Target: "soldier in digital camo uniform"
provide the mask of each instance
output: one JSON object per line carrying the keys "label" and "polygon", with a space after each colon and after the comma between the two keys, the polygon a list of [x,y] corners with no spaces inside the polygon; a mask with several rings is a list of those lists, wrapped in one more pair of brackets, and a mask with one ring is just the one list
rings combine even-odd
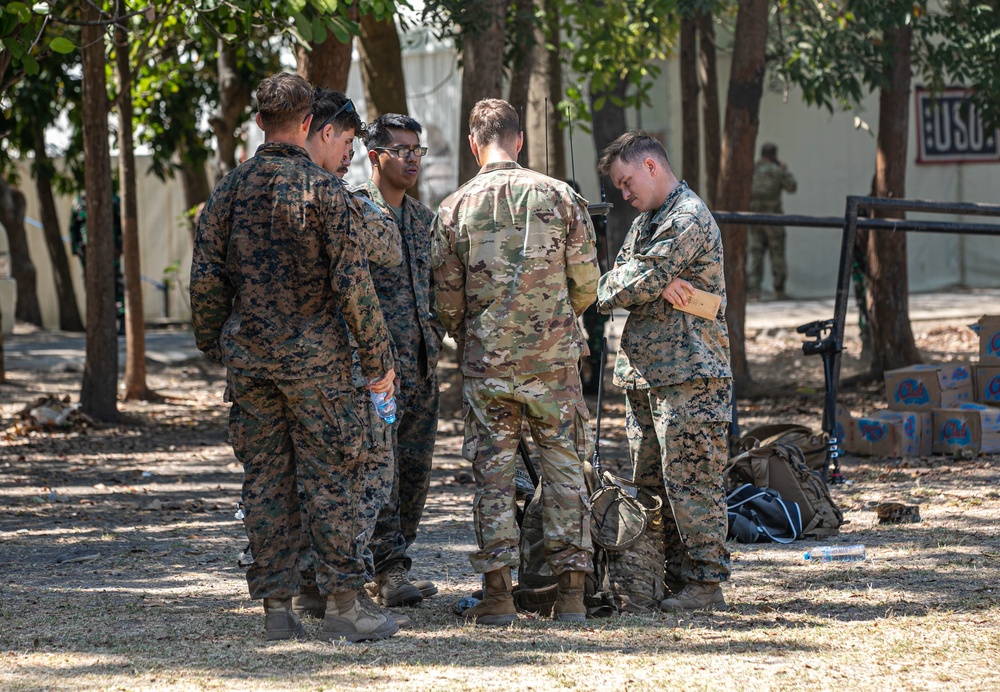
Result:
{"label": "soldier in digital camo uniform", "polygon": [[386,606],[413,605],[438,592],[436,586],[428,580],[410,581],[411,560],[406,551],[414,543],[429,489],[439,410],[439,384],[437,368],[443,330],[433,307],[430,227],[434,214],[428,207],[405,193],[417,184],[421,161],[428,149],[420,145],[421,124],[406,115],[388,113],[369,124],[365,136],[373,177],[362,187],[384,214],[394,219],[401,232],[403,261],[396,266],[372,268],[373,281],[395,346],[400,377],[397,422],[391,435],[395,460],[395,476],[388,499],[380,511],[371,544],[374,560],[375,578],[368,588],[379,604]]}
{"label": "soldier in digital camo uniform", "polygon": [[[358,547],[366,562],[366,579],[373,579],[374,571],[370,543],[379,511],[387,502],[395,473],[389,425],[379,417],[368,393],[357,351],[357,343],[352,339],[352,378],[357,391],[359,408],[366,411],[369,423],[366,445],[369,453],[369,461],[364,468],[363,490],[358,510],[361,531],[356,536]],[[352,163],[354,138],[363,135],[364,126],[351,100],[343,93],[325,88],[315,89],[312,110],[313,117],[305,147],[313,161],[342,180]],[[400,233],[395,221],[384,214],[374,203],[365,189],[347,185],[352,225],[357,228],[370,267],[397,267],[403,259]],[[326,601],[316,586],[311,552],[308,543],[308,532],[303,533],[304,542],[299,565],[302,576],[299,595],[293,599],[293,610],[300,616],[305,614],[320,618],[325,616]],[[402,628],[411,624],[405,616],[392,614]]]}
{"label": "soldier in digital camo uniform", "polygon": [[510,567],[518,565],[518,529],[515,522],[514,457],[525,420],[540,451],[544,541],[547,562],[558,579],[558,596],[552,612],[556,620],[583,621],[586,615],[583,599],[584,575],[592,570],[590,505],[583,475],[583,461],[589,457],[593,443],[577,365],[585,343],[576,319],[594,301],[598,275],[594,232],[585,200],[564,183],[519,166],[515,161],[522,144],[517,114],[505,100],[489,99],[478,102],[470,114],[470,146],[482,168],[476,176],[441,203],[435,223],[433,260],[439,316],[449,332],[464,345],[465,458],[472,462],[477,485],[473,513],[479,549],[469,556],[474,570],[485,574],[485,598],[462,615],[477,624],[502,625],[516,620]]}
{"label": "soldier in digital camo uniform", "polygon": [[[785,250],[786,230],[781,226],[755,226],[749,226],[748,245],[747,290],[749,299],[759,299],[763,275],[764,254],[770,254],[773,283],[776,300],[788,299],[785,288],[788,271]],[[795,178],[787,169],[787,164],[777,160],[777,146],[766,142],[762,147],[761,158],[755,165],[752,183],[750,210],[754,212],[779,214],[783,213],[781,197],[783,190],[793,194],[798,187]]]}
{"label": "soldier in digital camo uniform", "polygon": [[291,606],[300,584],[298,561],[303,529],[299,511],[307,512],[318,588],[328,599],[320,637],[356,641],[390,637],[399,628],[390,615],[376,606],[363,591],[365,564],[353,538],[358,532],[361,487],[358,469],[369,462],[363,442],[368,426],[351,378],[349,332],[356,338],[363,372],[375,389],[391,393],[395,376],[388,332],[380,311],[357,229],[352,226],[343,183],[311,161],[304,147],[311,122],[312,86],[298,75],[283,73],[264,80],[257,89],[258,123],[266,138],[253,157],[228,174],[214,190],[199,220],[191,274],[192,317],[197,345],[206,355],[226,363],[231,442],[244,468],[243,500],[245,524],[255,560],[246,573],[250,596],[264,599],[266,639],[288,639],[301,635],[302,627]]}
{"label": "soldier in digital camo uniform", "polygon": [[[723,470],[728,458],[727,429],[731,414],[732,379],[729,356],[722,243],[719,228],[702,200],[674,176],[661,143],[643,132],[627,132],[605,148],[598,168],[621,190],[624,199],[640,212],[630,229],[612,270],[600,279],[597,304],[603,313],[620,307],[629,311],[615,364],[614,383],[626,390],[626,425],[635,483],[662,497],[666,539],[665,578],[674,594],[659,604],[665,610],[727,607],[720,584],[728,578],[730,557],[725,545],[727,519]],[[716,319],[703,319],[675,309],[673,305],[685,305],[694,287],[723,297]]]}

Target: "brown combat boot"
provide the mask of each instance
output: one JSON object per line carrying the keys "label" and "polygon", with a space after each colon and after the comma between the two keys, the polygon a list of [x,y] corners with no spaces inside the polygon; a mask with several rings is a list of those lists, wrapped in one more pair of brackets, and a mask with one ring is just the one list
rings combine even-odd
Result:
{"label": "brown combat boot", "polygon": [[467,621],[480,625],[507,625],[517,621],[517,614],[512,595],[513,586],[510,567],[505,567],[485,574],[485,592],[484,597],[478,604],[462,613],[462,617]]}
{"label": "brown combat boot", "polygon": [[327,601],[326,597],[322,595],[315,584],[303,584],[300,588],[299,595],[292,598],[292,609],[295,614],[300,617],[308,616],[321,619],[325,616]]}
{"label": "brown combat boot", "polygon": [[713,609],[722,610],[728,609],[721,586],[717,583],[692,583],[688,584],[677,594],[660,602],[660,609],[666,611]]}
{"label": "brown combat boot", "polygon": [[428,580],[417,580],[412,582],[412,585],[418,589],[424,598],[428,598],[438,593],[438,589],[432,581]]}
{"label": "brown combat boot", "polygon": [[408,606],[416,605],[423,600],[423,595],[420,589],[410,582],[407,571],[403,563],[399,562],[393,564],[382,573],[376,575],[375,582],[377,594],[374,599],[379,605],[387,607]]}
{"label": "brown combat boot", "polygon": [[584,604],[584,587],[586,573],[579,571],[565,571],[559,575],[557,598],[552,611],[554,620],[568,622],[582,622],[586,620],[586,608]]}
{"label": "brown combat boot", "polygon": [[286,640],[304,636],[304,630],[298,617],[292,610],[292,599],[264,598],[265,626],[265,640]]}
{"label": "brown combat boot", "polygon": [[396,633],[400,627],[391,614],[375,605],[364,591],[351,590],[328,596],[325,616],[319,638],[325,640],[345,640],[349,642],[356,642],[385,639]]}

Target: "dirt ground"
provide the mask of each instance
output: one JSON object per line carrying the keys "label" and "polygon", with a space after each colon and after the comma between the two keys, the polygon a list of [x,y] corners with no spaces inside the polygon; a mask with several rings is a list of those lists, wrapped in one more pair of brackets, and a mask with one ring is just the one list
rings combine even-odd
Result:
{"label": "dirt ground", "polygon": [[[624,616],[568,627],[525,615],[510,629],[463,626],[452,610],[457,599],[479,587],[466,556],[476,540],[471,525],[472,473],[460,454],[462,426],[450,405],[440,425],[433,480],[420,536],[413,549],[414,577],[434,579],[441,593],[406,611],[416,626],[373,645],[337,645],[314,640],[265,644],[260,604],[249,600],[237,555],[246,543],[241,522],[234,518],[243,474],[227,442],[222,369],[198,359],[177,367],[150,366],[149,383],[168,399],[158,403],[123,403],[124,423],[113,426],[76,424],[64,430],[27,432],[15,422],[17,412],[41,394],[78,396],[79,373],[9,373],[10,382],[0,386],[0,690],[77,689],[463,689],[995,689],[1000,651],[1000,457],[896,459],[844,458],[843,473],[848,482],[832,489],[849,522],[829,544],[865,544],[868,558],[863,563],[816,565],[801,560],[809,540],[787,546],[731,544],[734,574],[726,590],[731,609],[724,613]],[[823,382],[820,360],[803,356],[795,331],[777,329],[748,334],[748,350],[757,387],[738,407],[742,426],[786,420],[819,429]],[[963,323],[915,323],[918,345],[934,360],[971,358],[976,350],[976,339]],[[628,475],[621,392],[611,387],[605,399],[601,451],[606,467]],[[872,507],[886,499],[919,505],[920,524],[879,525]],[[881,384],[845,391],[840,399],[858,412],[886,406]],[[857,339],[848,335],[843,376],[863,371]],[[307,631],[316,634],[318,621],[307,621]]]}

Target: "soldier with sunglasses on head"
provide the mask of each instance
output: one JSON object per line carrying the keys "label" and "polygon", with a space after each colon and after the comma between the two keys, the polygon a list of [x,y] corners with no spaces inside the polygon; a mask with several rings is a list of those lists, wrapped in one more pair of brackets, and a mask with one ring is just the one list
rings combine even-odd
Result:
{"label": "soldier with sunglasses on head", "polygon": [[406,550],[414,542],[428,492],[439,411],[439,384],[436,370],[443,331],[434,309],[430,262],[430,228],[434,214],[428,207],[405,193],[416,185],[426,147],[420,145],[421,125],[414,119],[402,114],[384,114],[368,125],[364,136],[373,175],[364,188],[386,215],[394,218],[402,234],[403,262],[396,267],[372,267],[376,291],[395,346],[400,380],[397,396],[399,419],[392,432],[396,471],[389,501],[380,512],[371,544],[376,578],[368,586],[370,594],[383,606],[413,605],[438,592],[436,586],[428,580],[410,581],[409,572],[413,563]]}

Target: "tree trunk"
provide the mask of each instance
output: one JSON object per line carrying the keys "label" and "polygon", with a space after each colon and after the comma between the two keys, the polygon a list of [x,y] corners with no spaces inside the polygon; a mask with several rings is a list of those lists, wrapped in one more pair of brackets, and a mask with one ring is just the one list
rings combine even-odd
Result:
{"label": "tree trunk", "polygon": [[469,129],[468,116],[473,106],[484,98],[502,98],[505,22],[510,0],[482,0],[481,14],[487,18],[484,26],[463,29],[462,42],[462,59],[463,69],[462,78],[460,138],[459,145],[459,185],[463,184],[478,173],[479,167],[468,144]]}
{"label": "tree trunk", "polygon": [[[625,79],[621,79],[611,92],[598,92],[591,84],[591,93],[594,99],[605,97],[603,108],[593,114],[593,130],[598,159],[605,147],[627,130],[625,110],[612,101],[624,102],[628,85]],[[609,254],[609,266],[613,265],[616,256],[636,214],[634,208],[625,202],[619,190],[608,180],[602,180],[602,184],[606,201],[612,204],[613,208],[608,217],[608,227],[607,250]]]}
{"label": "tree trunk", "polygon": [[[721,162],[718,185],[718,209],[728,211],[743,211],[749,207],[754,159],[754,151],[759,121],[759,109],[763,86],[768,8],[768,0],[742,0],[739,5],[735,34],[732,63],[721,152]],[[734,383],[738,390],[749,384],[751,380],[745,349],[745,307],[746,297],[745,276],[746,226],[731,226],[723,230],[727,300],[726,317],[729,329]]]}
{"label": "tree trunk", "polygon": [[361,31],[359,43],[360,64],[369,122],[386,113],[408,114],[405,80],[401,58],[401,46],[393,17],[378,21],[370,13],[361,17]]}
{"label": "tree trunk", "polygon": [[52,163],[45,151],[44,127],[34,127],[34,149],[36,164],[36,189],[39,200],[41,220],[48,253],[51,260],[59,310],[59,324],[62,331],[81,332],[84,328],[71,277],[69,261],[61,234],[51,182]]}
{"label": "tree trunk", "polygon": [[246,111],[251,102],[251,86],[236,72],[236,50],[220,39],[218,43],[218,58],[217,63],[219,87],[219,102],[216,110],[209,119],[217,140],[217,152],[215,174],[217,182],[236,166],[236,151],[238,143],[236,131],[242,122]]}
{"label": "tree trunk", "polygon": [[681,93],[682,133],[682,149],[681,174],[692,190],[700,191],[700,130],[698,108],[699,87],[698,80],[697,30],[695,19],[683,17],[680,28],[680,51],[679,62]]}
{"label": "tree trunk", "polygon": [[545,25],[535,27],[531,50],[533,69],[530,75],[526,126],[529,132],[527,166],[559,180],[567,180],[565,139],[561,125],[565,119],[557,106],[562,97],[562,76],[558,48],[547,50],[546,43],[553,40],[558,45],[559,18],[557,4],[552,0],[544,0],[545,14]]}
{"label": "tree trunk", "polygon": [[9,247],[11,276],[16,280],[16,298],[15,319],[42,327],[41,311],[37,296],[37,272],[31,259],[24,224],[26,201],[22,192],[11,186],[5,180],[0,183],[0,221],[6,229]]}
{"label": "tree trunk", "polygon": [[702,120],[704,131],[705,189],[704,199],[710,208],[714,209],[718,194],[718,181],[720,165],[721,133],[714,18],[711,13],[700,13],[697,19],[699,34],[699,47],[700,51],[699,74],[703,101]]}
{"label": "tree trunk", "polygon": [[[322,43],[310,42],[308,49],[300,45],[296,48],[297,68],[298,74],[311,82],[314,86],[343,92],[347,89],[351,60],[353,38],[346,43],[341,43],[329,30],[325,39]],[[357,4],[350,9],[350,19],[358,21]]]}
{"label": "tree trunk", "polygon": [[[908,291],[906,234],[902,232],[871,231],[868,240],[868,302],[873,350],[872,374],[880,378],[885,371],[921,362],[921,355],[915,344],[908,313]],[[887,67],[888,85],[880,91],[876,168],[876,193],[878,197],[905,198],[905,181],[911,74],[911,55],[912,25],[904,25],[885,32],[885,42],[892,47],[892,61]],[[899,213],[878,213],[880,217],[891,216],[898,217]]]}
{"label": "tree trunk", "polygon": [[513,43],[522,48],[513,54],[514,63],[511,68],[511,72],[508,101],[518,113],[524,138],[519,162],[528,167],[527,155],[531,140],[527,125],[527,110],[531,77],[534,67],[535,53],[532,49],[534,44],[534,0],[514,0],[514,16],[508,30],[514,34]]}
{"label": "tree trunk", "polygon": [[82,81],[82,115],[84,146],[86,205],[88,239],[86,253],[86,352],[81,393],[81,409],[95,420],[114,421],[118,419],[116,396],[118,365],[118,353],[115,322],[112,176],[108,138],[108,120],[109,106],[105,73],[105,50],[104,27],[98,24],[101,14],[96,5],[84,0],[80,3],[83,25],[81,29]]}
{"label": "tree trunk", "polygon": [[[146,376],[146,353],[144,327],[144,313],[141,280],[141,266],[137,214],[136,172],[133,139],[133,108],[131,91],[132,75],[128,49],[128,34],[120,25],[115,30],[116,69],[118,78],[119,150],[119,175],[120,183],[122,243],[122,262],[124,274],[126,355],[124,400],[149,400],[152,394],[147,385]],[[124,14],[123,3],[119,0],[119,14]]]}

